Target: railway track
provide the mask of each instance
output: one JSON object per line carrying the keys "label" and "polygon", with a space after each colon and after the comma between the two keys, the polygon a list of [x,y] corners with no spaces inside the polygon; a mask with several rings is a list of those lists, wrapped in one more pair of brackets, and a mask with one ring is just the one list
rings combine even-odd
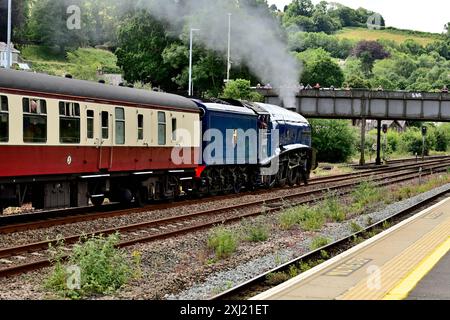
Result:
{"label": "railway track", "polygon": [[367,238],[364,236],[373,231],[379,231],[385,229],[385,223],[398,222],[407,218],[412,214],[429,206],[442,197],[448,195],[450,191],[447,190],[426,199],[401,211],[366,228],[325,246],[301,256],[282,265],[256,277],[248,281],[228,290],[213,297],[209,300],[239,300],[248,299],[268,290],[279,284],[269,284],[267,280],[269,275],[274,273],[289,272],[290,268],[294,266],[297,268],[301,263],[309,263],[310,265],[319,260],[323,261],[324,258],[322,253],[326,251],[330,257],[325,260],[330,259],[334,257],[356,245],[353,240],[358,237]]}
{"label": "railway track", "polygon": [[[10,216],[5,216],[0,218],[0,234],[10,233],[38,229],[100,219],[117,217],[144,212],[151,212],[184,206],[204,203],[212,201],[218,201],[241,197],[245,195],[261,195],[268,194],[277,190],[282,190],[282,187],[270,190],[261,190],[254,192],[246,192],[236,195],[217,196],[213,198],[195,199],[186,200],[170,203],[161,203],[153,204],[140,208],[124,208],[117,204],[112,204],[97,208],[92,207],[56,210],[31,214],[25,214]],[[448,159],[450,162],[450,157],[439,157],[419,163],[401,164],[388,167],[381,167],[370,170],[366,170],[333,176],[318,177],[311,180],[308,186],[310,188],[317,185],[338,183],[358,178],[370,177],[375,174],[382,175],[401,170],[414,169],[430,165],[444,163]],[[299,186],[291,189],[296,192],[300,189],[304,190],[305,186]]]}
{"label": "railway track", "polygon": [[[211,227],[218,224],[234,222],[249,217],[280,211],[287,207],[313,203],[326,197],[325,192],[334,191],[340,195],[349,194],[354,186],[366,180],[362,177],[353,181],[346,182],[333,186],[311,190],[293,192],[290,196],[268,198],[264,200],[251,202],[187,214],[108,229],[98,231],[88,235],[109,234],[120,232],[122,240],[119,246],[124,247],[171,237]],[[58,239],[33,243],[20,246],[0,249],[0,278],[37,269],[50,265],[48,245],[57,245]],[[382,186],[403,182],[417,178],[417,169],[406,169],[401,172],[395,172],[388,177],[384,176],[374,178],[375,185]],[[450,160],[440,164],[430,164],[423,166],[422,175],[428,175],[433,173],[446,171],[450,165]],[[86,235],[77,234],[63,239],[65,246],[64,250],[69,253],[73,244],[77,243],[81,237]]]}

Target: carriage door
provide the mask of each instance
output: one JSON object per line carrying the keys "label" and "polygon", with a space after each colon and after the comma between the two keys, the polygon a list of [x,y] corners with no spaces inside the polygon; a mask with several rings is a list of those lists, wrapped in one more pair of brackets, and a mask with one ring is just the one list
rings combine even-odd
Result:
{"label": "carriage door", "polygon": [[107,111],[102,111],[100,114],[100,131],[101,137],[100,135],[99,152],[99,170],[107,170],[111,168],[112,146],[113,137],[112,136],[112,125],[113,127],[112,119],[112,115]]}

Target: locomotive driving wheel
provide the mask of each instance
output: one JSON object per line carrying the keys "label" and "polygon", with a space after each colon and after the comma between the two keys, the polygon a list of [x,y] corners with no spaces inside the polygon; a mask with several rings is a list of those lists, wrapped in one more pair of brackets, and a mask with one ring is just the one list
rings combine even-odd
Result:
{"label": "locomotive driving wheel", "polygon": [[292,187],[298,184],[299,182],[299,172],[297,167],[295,168],[288,168],[287,175],[287,181],[288,185]]}

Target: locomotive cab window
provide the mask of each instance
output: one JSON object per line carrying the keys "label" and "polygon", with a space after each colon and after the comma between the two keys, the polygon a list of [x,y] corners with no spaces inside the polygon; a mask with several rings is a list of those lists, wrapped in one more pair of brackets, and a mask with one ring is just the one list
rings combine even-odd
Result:
{"label": "locomotive cab window", "polygon": [[115,111],[115,115],[116,119],[115,120],[116,126],[115,130],[116,140],[116,144],[123,145],[125,144],[125,116],[124,109],[122,108],[116,108]]}
{"label": "locomotive cab window", "polygon": [[25,98],[23,100],[23,138],[24,142],[29,143],[45,143],[47,140],[47,105],[45,100]]}
{"label": "locomotive cab window", "polygon": [[109,114],[107,111],[103,111],[101,114],[102,135],[102,139],[109,139]]}
{"label": "locomotive cab window", "polygon": [[161,145],[166,145],[166,116],[165,112],[158,112],[158,144]]}
{"label": "locomotive cab window", "polygon": [[86,111],[87,127],[87,138],[89,139],[93,139],[94,137],[94,111],[92,110],[88,110]]}
{"label": "locomotive cab window", "polygon": [[138,140],[143,140],[144,138],[144,116],[142,114],[138,114]]}
{"label": "locomotive cab window", "polygon": [[0,96],[0,142],[8,142],[9,140],[9,115],[8,98],[5,96]]}
{"label": "locomotive cab window", "polygon": [[60,143],[80,143],[80,105],[77,103],[63,102],[59,102],[60,126]]}

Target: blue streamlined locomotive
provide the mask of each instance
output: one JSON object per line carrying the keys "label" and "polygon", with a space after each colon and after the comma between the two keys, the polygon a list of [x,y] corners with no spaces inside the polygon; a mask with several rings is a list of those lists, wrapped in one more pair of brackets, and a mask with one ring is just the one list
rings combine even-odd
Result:
{"label": "blue streamlined locomotive", "polygon": [[306,185],[311,170],[315,165],[315,153],[311,145],[311,128],[307,120],[298,114],[277,106],[260,103],[253,103],[230,100],[217,100],[213,103],[196,102],[201,111],[201,115],[203,139],[203,156],[200,169],[196,173],[201,182],[197,188],[200,193],[215,194],[219,192],[238,192],[243,188],[252,189],[256,186],[270,187],[301,184],[302,180]]}

